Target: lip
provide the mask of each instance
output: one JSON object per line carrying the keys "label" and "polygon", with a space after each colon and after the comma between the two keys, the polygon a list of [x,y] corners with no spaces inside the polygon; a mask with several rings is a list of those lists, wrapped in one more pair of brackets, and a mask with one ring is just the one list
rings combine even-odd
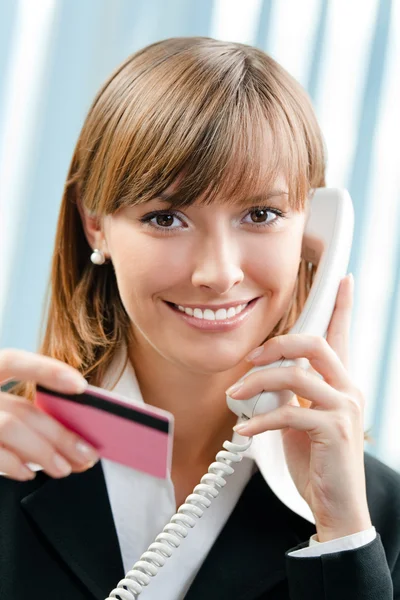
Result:
{"label": "lip", "polygon": [[[241,326],[249,317],[253,311],[259,299],[260,298],[254,298],[242,312],[228,319],[222,320],[214,320],[199,319],[189,315],[172,306],[172,303],[168,303],[167,301],[162,301],[169,311],[186,322],[191,327],[205,331],[216,332],[227,332],[235,329]],[[233,306],[232,304],[225,306]],[[200,308],[200,305],[195,307]],[[211,308],[210,306],[205,308]]]}

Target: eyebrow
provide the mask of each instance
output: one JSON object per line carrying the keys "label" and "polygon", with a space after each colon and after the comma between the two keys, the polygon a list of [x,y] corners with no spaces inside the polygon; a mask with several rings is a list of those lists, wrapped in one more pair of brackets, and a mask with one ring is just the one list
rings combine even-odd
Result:
{"label": "eyebrow", "polygon": [[[267,193],[255,195],[244,199],[238,200],[236,204],[243,204],[245,205],[262,203],[274,197],[280,197],[284,196],[289,197],[289,192],[282,190],[273,190]],[[165,192],[161,192],[153,199],[158,199],[164,202],[169,203],[171,198],[175,194]]]}

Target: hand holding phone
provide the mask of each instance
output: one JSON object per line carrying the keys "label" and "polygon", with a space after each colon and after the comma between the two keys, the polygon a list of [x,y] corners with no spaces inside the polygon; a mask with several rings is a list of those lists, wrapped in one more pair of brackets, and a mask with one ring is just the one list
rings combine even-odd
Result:
{"label": "hand holding phone", "polygon": [[[300,317],[288,334],[276,337],[266,342],[258,356],[248,356],[257,366],[250,370],[242,380],[242,386],[228,389],[228,404],[236,414],[245,416],[249,420],[234,429],[244,436],[258,436],[254,441],[262,446],[264,436],[268,436],[272,430],[280,430],[288,469],[298,491],[313,512],[319,541],[323,542],[369,529],[372,525],[366,496],[363,440],[364,398],[348,372],[348,350],[353,299],[353,284],[350,276],[345,277],[350,251],[353,228],[353,212],[349,194],[337,190],[321,190],[313,207],[311,221],[307,226],[304,245],[312,243],[318,267],[313,284]],[[303,360],[312,365],[315,373],[305,375],[303,369],[298,367]],[[301,408],[295,394],[311,402],[311,407]]]}

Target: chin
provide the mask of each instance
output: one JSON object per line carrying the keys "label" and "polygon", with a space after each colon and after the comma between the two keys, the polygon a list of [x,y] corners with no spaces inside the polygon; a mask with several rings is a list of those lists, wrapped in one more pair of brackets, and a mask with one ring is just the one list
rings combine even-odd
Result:
{"label": "chin", "polygon": [[[239,355],[237,351],[230,353],[224,352],[218,353],[214,351],[213,352],[209,352],[204,356],[200,356],[198,355],[191,357],[186,354],[182,363],[189,369],[199,373],[206,373],[213,374],[228,371],[243,363],[244,359],[248,352],[246,351]],[[249,362],[249,368],[251,366]]]}

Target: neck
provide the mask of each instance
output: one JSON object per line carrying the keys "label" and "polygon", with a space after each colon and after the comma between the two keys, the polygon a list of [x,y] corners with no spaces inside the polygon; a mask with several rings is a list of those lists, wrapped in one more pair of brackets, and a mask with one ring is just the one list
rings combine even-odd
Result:
{"label": "neck", "polygon": [[249,363],[242,363],[227,371],[216,373],[196,373],[167,361],[150,346],[144,347],[138,344],[132,344],[129,349],[129,358],[134,368],[140,389],[145,403],[164,409],[172,413],[175,419],[174,436],[173,463],[178,468],[190,465],[208,466],[215,458],[215,454],[222,449],[222,443],[232,438],[232,427],[236,424],[237,416],[227,407],[225,390],[250,369]]}

